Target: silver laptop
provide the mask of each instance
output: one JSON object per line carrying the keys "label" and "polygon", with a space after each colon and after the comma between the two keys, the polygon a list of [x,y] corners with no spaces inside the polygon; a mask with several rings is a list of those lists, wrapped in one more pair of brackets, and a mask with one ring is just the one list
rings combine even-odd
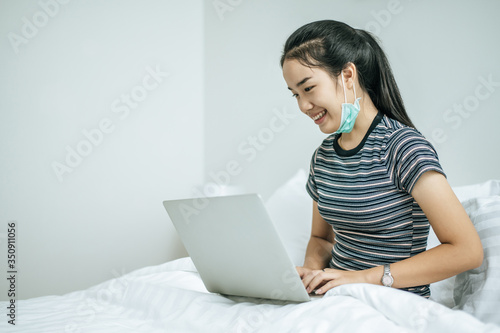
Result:
{"label": "silver laptop", "polygon": [[298,302],[310,301],[310,297],[304,287],[294,265],[289,257],[260,197],[256,193],[218,197],[163,201],[163,203],[184,245],[199,273],[208,291],[225,295],[242,296]]}

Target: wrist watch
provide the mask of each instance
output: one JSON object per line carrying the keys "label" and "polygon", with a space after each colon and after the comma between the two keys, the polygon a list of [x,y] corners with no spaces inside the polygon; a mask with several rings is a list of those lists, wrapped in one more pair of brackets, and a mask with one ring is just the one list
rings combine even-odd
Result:
{"label": "wrist watch", "polygon": [[394,279],[390,271],[390,266],[389,264],[385,264],[384,267],[384,273],[381,280],[382,285],[387,287],[391,287],[394,281]]}

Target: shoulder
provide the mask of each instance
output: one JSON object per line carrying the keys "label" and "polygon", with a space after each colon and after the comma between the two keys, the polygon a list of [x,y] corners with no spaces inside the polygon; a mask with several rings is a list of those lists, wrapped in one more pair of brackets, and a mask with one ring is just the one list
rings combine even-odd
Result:
{"label": "shoulder", "polygon": [[392,119],[385,117],[388,128],[386,132],[386,150],[387,166],[394,178],[393,178],[398,189],[407,191],[410,195],[417,181],[425,172],[433,170],[445,175],[440,163],[436,150],[428,140],[417,130],[411,127],[406,126]]}
{"label": "shoulder", "polygon": [[437,154],[435,149],[429,141],[425,137],[425,136],[416,129],[405,125],[397,121],[386,116],[384,116],[383,121],[385,132],[384,139],[387,150],[397,153],[403,150],[419,150],[423,149],[432,151],[433,153]]}
{"label": "shoulder", "polygon": [[388,117],[384,115],[382,121],[387,137],[391,139],[399,139],[410,136],[419,137],[423,137],[423,135],[416,129],[403,124],[396,120]]}

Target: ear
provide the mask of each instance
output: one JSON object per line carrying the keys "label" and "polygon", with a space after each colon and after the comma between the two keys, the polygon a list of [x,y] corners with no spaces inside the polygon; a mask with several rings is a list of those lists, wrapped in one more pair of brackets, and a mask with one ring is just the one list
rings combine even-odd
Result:
{"label": "ear", "polygon": [[[357,75],[357,69],[354,63],[350,62],[345,65],[346,66],[342,69],[342,73],[344,78],[344,84],[347,90],[348,89],[352,89],[353,85],[353,83],[355,84],[356,83]],[[339,79],[342,79],[341,75]]]}

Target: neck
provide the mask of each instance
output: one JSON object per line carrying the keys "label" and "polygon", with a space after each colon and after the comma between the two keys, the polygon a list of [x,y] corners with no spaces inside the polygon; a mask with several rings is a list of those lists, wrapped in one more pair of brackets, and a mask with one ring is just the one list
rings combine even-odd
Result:
{"label": "neck", "polygon": [[378,112],[378,111],[369,96],[365,91],[361,97],[360,104],[360,111],[357,117],[353,128],[350,133],[342,133],[341,137],[340,144],[343,149],[348,150],[355,148],[363,139],[372,123]]}

